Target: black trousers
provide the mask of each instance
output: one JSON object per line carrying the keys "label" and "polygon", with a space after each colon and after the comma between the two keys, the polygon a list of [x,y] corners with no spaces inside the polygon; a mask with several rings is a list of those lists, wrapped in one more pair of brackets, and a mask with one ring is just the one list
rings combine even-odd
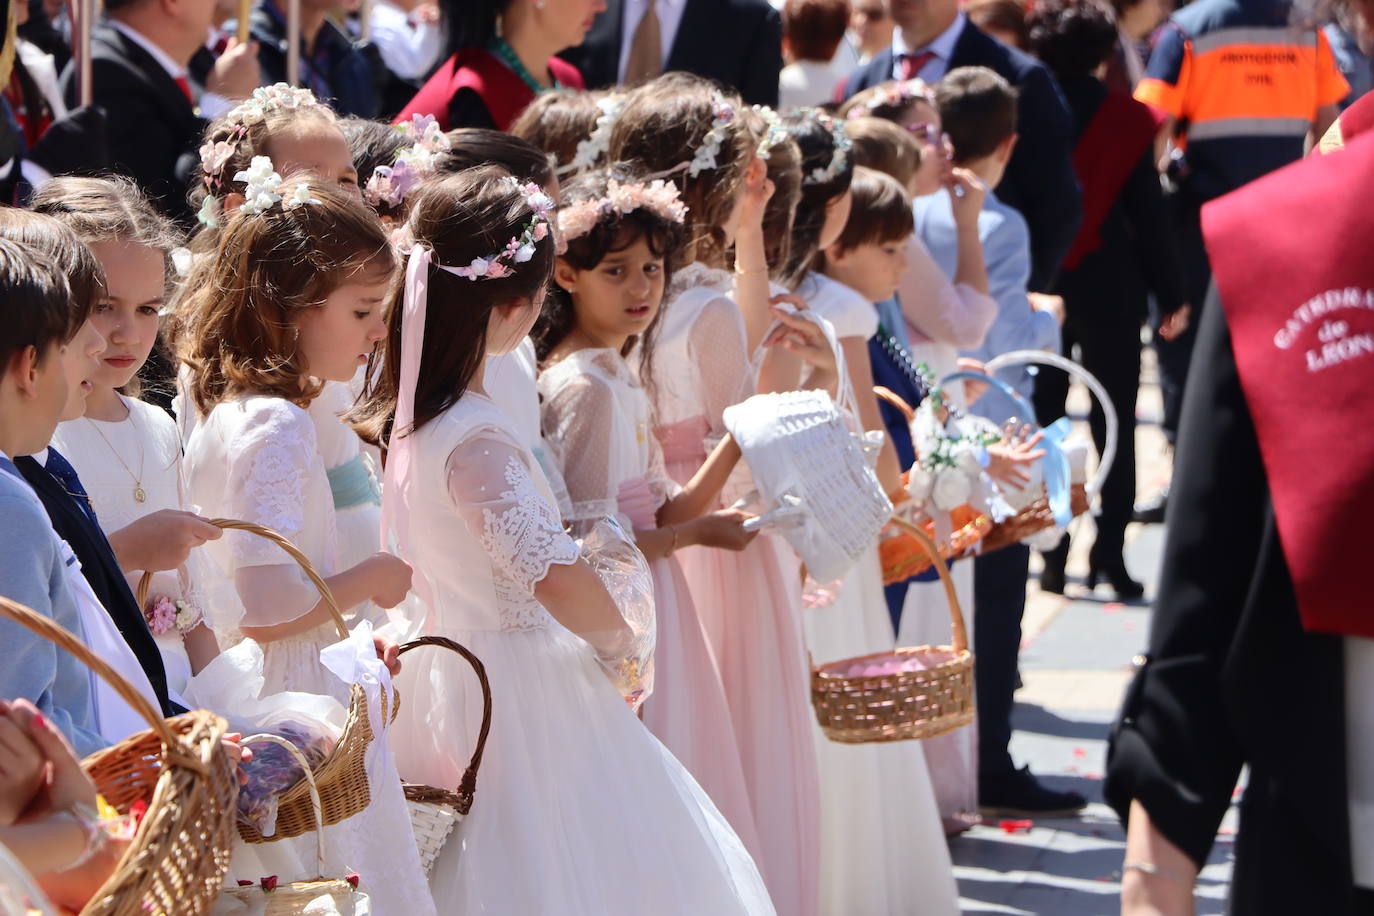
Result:
{"label": "black trousers", "polygon": [[979,746],[979,784],[1010,775],[1014,768],[1009,752],[1009,742],[1012,734],[1011,717],[1018,664],[1030,550],[1025,545],[1017,544],[975,558],[974,563],[975,615],[974,638],[976,661],[974,668]]}
{"label": "black trousers", "polygon": [[[1135,451],[1135,413],[1141,361],[1140,339],[1141,313],[1133,308],[1124,310],[1126,314],[1103,307],[1117,304],[1107,296],[1090,295],[1067,284],[1062,287],[1066,305],[1066,322],[1062,335],[1063,354],[1077,361],[1102,383],[1115,408],[1119,423],[1116,456],[1103,487],[1093,556],[1110,565],[1120,558],[1124,544],[1124,533],[1132,513],[1136,484]],[[1036,377],[1034,403],[1039,420],[1048,423],[1064,415],[1069,383],[1068,375],[1056,369],[1043,369]],[[1094,397],[1089,420],[1094,442],[1100,456],[1105,445],[1106,425],[1104,413]]]}
{"label": "black trousers", "polygon": [[1205,248],[1200,222],[1200,209],[1204,202],[1183,194],[1176,194],[1171,199],[1176,242],[1183,274],[1183,291],[1192,310],[1188,328],[1176,341],[1166,341],[1157,334],[1160,316],[1155,316],[1152,322],[1155,332],[1153,344],[1158,358],[1160,385],[1164,408],[1163,431],[1171,445],[1175,442],[1195,337],[1195,330],[1199,323],[1211,280],[1211,271]]}

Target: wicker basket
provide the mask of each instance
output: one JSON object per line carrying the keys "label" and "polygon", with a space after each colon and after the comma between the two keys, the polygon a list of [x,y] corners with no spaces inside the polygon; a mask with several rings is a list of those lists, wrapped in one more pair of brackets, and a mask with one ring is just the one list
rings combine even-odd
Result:
{"label": "wicker basket", "polygon": [[[920,542],[906,532],[899,532],[883,539],[879,546],[885,586],[905,581],[928,570],[933,564],[933,560]],[[963,506],[950,513],[951,532],[948,539],[939,541],[938,548],[941,559],[946,560],[967,555],[993,526],[991,519],[969,506]],[[910,424],[914,418],[914,409],[899,396],[884,386],[873,386],[874,395],[898,409]],[[929,520],[923,526],[925,532],[932,540],[936,540],[935,523]]]}
{"label": "wicker basket", "polygon": [[[943,583],[950,608],[953,645],[906,648],[828,663],[812,669],[812,703],[820,726],[830,740],[845,743],[881,742],[935,737],[971,723],[974,717],[973,656],[969,648],[963,615],[950,573],[943,562],[933,564]],[[922,659],[927,666],[920,670],[870,675],[845,673],[857,664],[901,661],[915,657]],[[932,559],[939,554],[932,540],[918,527],[895,517],[892,522],[921,543]]]}
{"label": "wicker basket", "polygon": [[[350,689],[350,700],[345,726],[333,750],[314,772],[322,804],[323,821],[326,826],[333,825],[365,810],[370,802],[370,792],[365,765],[366,750],[373,738],[366,697],[361,687],[354,685]],[[279,796],[275,834],[266,838],[251,824],[240,821],[238,827],[239,836],[249,844],[264,843],[299,836],[315,830],[315,819],[308,782],[304,778]],[[222,529],[244,531],[275,542],[297,563],[319,591],[329,610],[341,640],[350,634],[341,612],[328,586],[305,555],[282,535],[266,527],[249,522],[226,519],[211,519],[210,523]],[[140,608],[146,603],[152,575],[146,572],[140,581],[137,595]]]}
{"label": "wicker basket", "polygon": [[[1104,447],[1094,477],[1085,484],[1071,484],[1070,489],[1070,506],[1072,515],[1076,517],[1088,511],[1105,480],[1115,457],[1119,423],[1113,402],[1098,379],[1077,363],[1060,356],[1042,351],[1018,350],[999,355],[986,364],[986,374],[991,376],[1001,369],[1025,365],[1043,365],[1061,369],[1082,382],[1095,396],[1103,410],[1106,426]],[[1047,497],[1041,496],[1015,515],[994,524],[979,546],[979,552],[986,553],[1008,546],[1054,526],[1055,522]],[[954,376],[965,376],[969,373],[955,373]],[[1004,384],[990,378],[992,384]]]}
{"label": "wicker basket", "polygon": [[[265,908],[251,910],[264,916],[295,916],[306,913],[308,906],[322,897],[328,898],[339,913],[348,916],[354,913],[355,886],[347,880],[318,877],[313,880],[278,884],[270,892],[259,886],[226,887],[223,893],[253,907],[261,903]],[[297,760],[303,771],[302,781],[306,783],[314,822],[318,868],[320,875],[324,870],[325,853],[322,802],[310,765],[298,748],[289,741],[273,734],[258,734],[243,739],[242,744],[273,743],[283,747]]]}
{"label": "wicker basket", "polygon": [[455,827],[469,813],[474,797],[477,777],[491,726],[492,706],[490,684],[483,664],[470,650],[453,640],[435,636],[425,636],[406,643],[400,648],[400,654],[425,646],[435,646],[447,649],[461,656],[475,670],[483,695],[483,715],[476,746],[456,791],[416,784],[405,784],[404,789],[416,842],[424,871],[429,873]]}
{"label": "wicker basket", "polygon": [[116,869],[82,910],[82,916],[196,916],[209,912],[222,884],[229,862],[238,791],[237,768],[220,746],[228,726],[223,719],[203,709],[164,720],[149,702],[74,635],[48,618],[0,596],[0,614],[46,638],[82,662],[113,687],[151,726],[149,730],[87,757],[82,765],[105,800],[124,815],[140,800],[148,809],[130,846]]}

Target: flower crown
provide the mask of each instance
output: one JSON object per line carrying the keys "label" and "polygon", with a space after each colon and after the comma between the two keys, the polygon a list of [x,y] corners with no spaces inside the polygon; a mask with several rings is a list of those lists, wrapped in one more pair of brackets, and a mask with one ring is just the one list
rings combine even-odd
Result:
{"label": "flower crown", "polygon": [[249,169],[236,173],[233,180],[246,182],[245,201],[240,207],[240,212],[250,215],[266,212],[280,202],[287,212],[308,204],[320,204],[318,200],[311,197],[308,183],[302,182],[296,186],[291,198],[284,200],[277,190],[283,181],[282,176],[275,171],[271,159],[266,156],[254,156]]}
{"label": "flower crown", "polygon": [[679,192],[675,185],[659,179],[648,183],[621,183],[611,178],[608,182],[606,196],[581,201],[562,208],[557,216],[560,239],[565,242],[587,235],[603,219],[617,214],[624,215],[643,209],[667,221],[683,224],[688,208],[681,202]]}
{"label": "flower crown", "polygon": [[933,91],[925,81],[918,78],[899,81],[875,89],[869,97],[851,108],[845,118],[852,119],[869,116],[875,110],[885,107],[901,108],[916,100],[922,100],[934,106],[935,102]]}
{"label": "flower crown", "polygon": [[832,157],[825,167],[815,168],[803,178],[803,185],[824,184],[834,180],[847,165],[852,145],[842,122],[838,122],[823,113],[817,112],[816,116],[819,123],[830,131],[833,143]]}
{"label": "flower crown", "polygon": [[728,129],[736,118],[735,108],[718,92],[713,92],[714,117],[710,129],[696,150],[692,159],[687,165],[687,176],[695,177],[704,171],[717,169],[721,148],[728,136]]}
{"label": "flower crown", "polygon": [[532,211],[531,219],[524,225],[520,234],[510,239],[502,250],[489,256],[476,258],[465,267],[449,267],[431,261],[432,265],[452,275],[475,281],[508,277],[514,273],[514,265],[528,262],[535,254],[537,243],[549,235],[549,217],[556,205],[539,186],[533,183],[523,183],[512,177],[505,177],[501,182],[519,191]]}
{"label": "flower crown", "polygon": [[400,124],[396,128],[411,141],[411,145],[398,152],[392,166],[377,166],[362,192],[365,200],[373,206],[388,205],[394,207],[400,205],[408,194],[423,180],[434,174],[438,160],[451,150],[451,142],[432,115],[414,115],[411,121]]}
{"label": "flower crown", "polygon": [[580,141],[577,145],[573,159],[565,165],[557,169],[557,175],[577,172],[595,165],[606,153],[609,147],[610,139],[617,118],[624,105],[624,97],[620,95],[609,95],[598,100],[596,104],[601,113],[597,119],[593,130],[587,138]]}
{"label": "flower crown", "polygon": [[218,141],[206,140],[199,149],[204,185],[210,193],[203,202],[197,217],[200,222],[210,228],[218,228],[221,205],[216,193],[222,184],[224,169],[237,150],[239,141],[246,135],[249,128],[263,121],[269,113],[282,110],[293,110],[320,106],[314,94],[308,89],[293,87],[286,83],[278,83],[272,86],[256,88],[250,97],[231,110],[225,117],[225,122],[230,128],[229,138]]}
{"label": "flower crown", "polygon": [[788,135],[786,130],[782,125],[780,117],[773,108],[763,105],[753,105],[753,110],[765,121],[765,129],[756,149],[756,157],[762,160],[768,159],[772,150],[786,139]]}

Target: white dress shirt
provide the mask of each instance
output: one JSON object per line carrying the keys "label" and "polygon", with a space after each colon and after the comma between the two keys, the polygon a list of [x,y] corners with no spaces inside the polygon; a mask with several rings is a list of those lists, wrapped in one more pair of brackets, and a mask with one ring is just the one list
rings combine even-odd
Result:
{"label": "white dress shirt", "polygon": [[384,0],[378,0],[372,5],[371,20],[371,39],[377,46],[386,67],[402,80],[422,80],[439,61],[442,50],[442,33],[437,23],[424,23],[416,21],[402,8]]}
{"label": "white dress shirt", "polygon": [[623,83],[635,32],[650,3],[654,3],[660,26],[661,40],[660,46],[662,59],[661,66],[665,70],[688,0],[623,0],[622,19],[622,30],[618,68],[618,80]]}
{"label": "white dress shirt", "polygon": [[[165,51],[135,29],[116,19],[108,19],[109,23],[114,29],[147,52],[164,70],[174,80],[189,79],[187,68],[177,63]],[[207,120],[212,120],[226,113],[234,107],[234,103],[220,95],[204,90],[197,101],[197,113]]]}
{"label": "white dress shirt", "polygon": [[895,29],[893,36],[893,78],[899,80],[903,78],[901,57],[905,55],[919,55],[931,51],[934,55],[915,75],[929,84],[934,84],[944,77],[949,68],[949,62],[959,38],[967,22],[967,16],[960,11],[951,25],[923,48],[912,49],[908,47],[900,29]]}

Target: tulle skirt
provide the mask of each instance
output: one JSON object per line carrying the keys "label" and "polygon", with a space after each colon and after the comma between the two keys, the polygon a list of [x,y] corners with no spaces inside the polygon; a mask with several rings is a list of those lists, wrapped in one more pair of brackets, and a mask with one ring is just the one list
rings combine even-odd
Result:
{"label": "tulle skirt", "polygon": [[657,640],[654,656],[655,676],[653,693],[643,706],[643,722],[696,779],[753,855],[760,849],[753,812],[750,806],[736,733],[716,657],[711,649],[678,560],[672,557],[650,563],[654,579]]}
{"label": "tulle skirt", "polygon": [[785,540],[763,533],[743,552],[691,547],[678,555],[721,671],[759,841],[757,860],[779,912],[801,916],[816,914],[819,901],[820,823],[820,792],[813,732],[814,720],[809,701],[809,668],[802,629],[799,564]]}
{"label": "tulle skirt", "polygon": [[[693,778],[633,714],[597,666],[587,645],[554,623],[544,630],[444,632],[468,647],[486,664],[493,695],[493,723],[471,813],[454,831],[430,877],[438,912],[571,916],[612,914],[766,914],[774,912],[762,880],[742,842]],[[394,736],[402,773],[411,781],[454,788],[468,762],[480,724],[480,694],[470,667],[457,656],[437,648],[409,654],[399,682],[404,698]]]}
{"label": "tulle skirt", "polygon": [[[912,740],[884,743],[846,744],[831,741],[815,726],[814,733],[820,772],[822,841],[821,912],[827,916],[948,916],[959,913],[957,889],[921,742]],[[850,571],[833,604],[805,612],[809,648],[818,663],[889,650],[895,643],[882,586],[877,546]]]}
{"label": "tulle skirt", "polygon": [[[951,733],[921,741],[941,817],[949,824],[968,826],[977,819],[977,724],[970,724]],[[929,582],[911,582],[906,595],[898,641],[899,646],[948,645],[952,639],[948,603],[942,582],[936,580]],[[970,644],[973,639],[973,567],[971,559],[954,563],[950,570],[962,607]]]}

